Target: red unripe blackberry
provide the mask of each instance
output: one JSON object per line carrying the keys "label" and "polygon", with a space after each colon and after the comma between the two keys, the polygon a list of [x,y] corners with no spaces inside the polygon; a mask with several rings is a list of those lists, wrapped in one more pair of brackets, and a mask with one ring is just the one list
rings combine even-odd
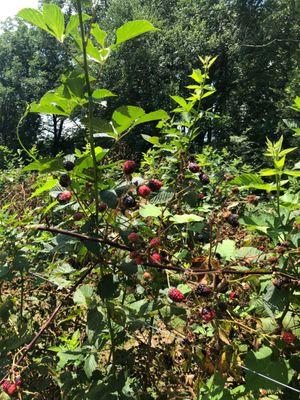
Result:
{"label": "red unripe blackberry", "polygon": [[148,186],[152,191],[156,192],[160,190],[160,189],[163,185],[163,184],[160,180],[156,179],[153,179],[148,182]]}
{"label": "red unripe blackberry", "polygon": [[227,218],[227,222],[234,227],[235,227],[239,226],[238,215],[236,214],[232,214]]}
{"label": "red unripe blackberry", "polygon": [[151,193],[151,189],[147,186],[145,185],[143,185],[138,188],[138,193],[141,197],[146,198]]}
{"label": "red unripe blackberry", "polygon": [[59,202],[64,203],[69,201],[72,197],[72,193],[69,191],[64,191],[59,194],[57,198]]}
{"label": "red unripe blackberry", "polygon": [[176,288],[173,288],[169,290],[168,294],[169,298],[175,302],[180,302],[184,299],[184,295],[181,291]]}
{"label": "red unripe blackberry", "polygon": [[213,319],[214,319],[216,314],[215,310],[212,309],[208,307],[207,308],[203,308],[201,314],[202,318],[205,322],[209,322]]}
{"label": "red unripe blackberry", "polygon": [[210,182],[210,180],[207,174],[203,173],[200,173],[199,176],[199,178],[203,185],[209,184]]}
{"label": "red unripe blackberry", "polygon": [[282,338],[285,343],[289,345],[293,343],[295,339],[295,335],[290,332],[283,332],[282,334]]}
{"label": "red unripe blackberry", "polygon": [[75,214],[74,212],[73,218],[75,221],[79,221],[83,219],[84,218],[84,214],[81,212],[76,212]]}
{"label": "red unripe blackberry", "polygon": [[11,384],[12,383],[8,380],[4,380],[4,382],[2,384],[2,389],[6,394],[8,390]]}
{"label": "red unripe blackberry", "polygon": [[198,164],[191,162],[188,164],[188,168],[192,173],[196,173],[200,171],[200,166]]}
{"label": "red unripe blackberry", "polygon": [[231,291],[229,295],[229,299],[231,300],[235,299],[239,297],[238,293],[234,291]]}
{"label": "red unripe blackberry", "polygon": [[140,265],[143,264],[144,264],[144,260],[143,260],[142,256],[140,256],[138,252],[135,251],[130,253],[130,258],[134,260],[136,264]]}
{"label": "red unripe blackberry", "polygon": [[160,238],[156,237],[152,239],[151,240],[149,244],[150,249],[151,248],[155,248],[160,247],[161,243]]}
{"label": "red unripe blackberry", "polygon": [[122,199],[122,203],[125,208],[134,208],[136,205],[136,200],[131,196],[127,194],[125,195],[124,195]]}
{"label": "red unripe blackberry", "polygon": [[68,174],[62,174],[60,177],[60,178],[59,182],[62,187],[67,187],[71,184],[71,180]]}
{"label": "red unripe blackberry", "polygon": [[128,235],[127,239],[128,237],[128,239],[131,243],[135,243],[139,241],[140,237],[137,233],[133,232],[132,232]]}
{"label": "red unripe blackberry", "polygon": [[159,253],[156,252],[154,253],[150,256],[151,261],[155,263],[160,263],[161,261],[161,257]]}
{"label": "red unripe blackberry", "polygon": [[123,166],[123,170],[126,175],[130,175],[131,174],[136,170],[137,165],[135,161],[132,160],[128,160],[124,162]]}
{"label": "red unripe blackberry", "polygon": [[203,284],[199,284],[196,289],[195,291],[196,295],[200,296],[205,297],[209,296],[212,292],[211,288],[210,288],[207,286]]}
{"label": "red unripe blackberry", "polygon": [[198,193],[198,198],[202,200],[203,199],[205,198],[205,194],[204,193],[200,193],[199,195]]}
{"label": "red unripe blackberry", "polygon": [[137,265],[141,265],[144,264],[144,259],[140,256],[138,256],[140,255],[136,256],[134,260]]}
{"label": "red unripe blackberry", "polygon": [[260,245],[259,247],[258,245],[258,250],[263,251],[265,250],[265,246],[264,245]]}
{"label": "red unripe blackberry", "polygon": [[11,383],[13,384],[10,384],[9,388],[8,388],[6,393],[10,396],[11,396],[15,393],[18,388],[18,387],[15,383]]}

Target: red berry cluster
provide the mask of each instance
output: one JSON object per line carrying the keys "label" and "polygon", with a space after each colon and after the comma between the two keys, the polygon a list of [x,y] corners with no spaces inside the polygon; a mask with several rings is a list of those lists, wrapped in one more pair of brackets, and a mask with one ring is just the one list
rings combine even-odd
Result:
{"label": "red berry cluster", "polygon": [[151,240],[149,244],[150,249],[151,248],[155,248],[160,247],[161,243],[160,239],[157,237],[156,237],[152,239]]}
{"label": "red berry cluster", "polygon": [[294,333],[293,335],[292,333],[287,331],[288,332],[283,332],[281,338],[282,336],[283,341],[287,344],[289,345],[293,343],[295,339]]}
{"label": "red berry cluster", "polygon": [[140,236],[135,232],[131,232],[128,236],[128,238],[129,242],[133,243],[137,243],[140,239]]}
{"label": "red berry cluster", "polygon": [[72,197],[72,193],[70,191],[66,190],[67,191],[64,191],[60,193],[59,194],[57,198],[60,203],[65,203],[69,201]]}
{"label": "red berry cluster", "polygon": [[132,160],[128,160],[124,162],[123,166],[123,170],[125,174],[125,175],[129,175],[133,173],[136,170],[137,166],[136,162]]}
{"label": "red berry cluster", "polygon": [[212,309],[208,307],[204,308],[203,308],[201,312],[201,315],[204,322],[209,322],[213,319],[215,318],[216,314],[215,310]]}
{"label": "red berry cluster", "polygon": [[155,263],[160,263],[161,261],[161,257],[159,253],[156,252],[154,253],[150,256],[151,261]]}
{"label": "red berry cluster", "polygon": [[4,381],[2,384],[2,390],[10,396],[11,396],[17,391],[19,386],[21,386],[22,382],[20,378],[21,377],[17,377],[15,381],[16,382],[12,382],[8,380],[4,380]]}
{"label": "red berry cluster", "polygon": [[168,295],[171,300],[175,302],[180,302],[184,299],[184,295],[181,291],[176,288],[173,288],[169,290]]}

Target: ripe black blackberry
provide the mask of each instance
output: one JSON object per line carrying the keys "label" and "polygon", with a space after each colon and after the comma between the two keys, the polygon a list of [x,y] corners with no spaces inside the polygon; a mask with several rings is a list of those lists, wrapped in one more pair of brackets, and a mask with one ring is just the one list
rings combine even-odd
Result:
{"label": "ripe black blackberry", "polygon": [[68,174],[62,174],[60,178],[59,182],[62,187],[67,187],[71,184],[71,180]]}
{"label": "ripe black blackberry", "polygon": [[236,214],[232,214],[228,217],[227,221],[228,223],[234,227],[235,227],[239,226],[238,215]]}
{"label": "ripe black blackberry", "polygon": [[199,176],[199,178],[203,185],[209,184],[210,182],[210,180],[207,174],[203,173],[200,173]]}
{"label": "ripe black blackberry", "polygon": [[227,309],[227,304],[224,302],[220,301],[217,305],[221,312],[225,312]]}
{"label": "ripe black blackberry", "polygon": [[182,338],[181,344],[185,346],[187,346],[191,344],[190,340],[188,338],[184,338],[183,340]]}
{"label": "ripe black blackberry", "polygon": [[65,160],[63,163],[64,168],[68,171],[69,171],[73,170],[75,166],[74,162],[69,160]]}
{"label": "ripe black blackberry", "polygon": [[207,286],[203,284],[199,284],[196,289],[195,292],[197,296],[200,296],[205,297],[209,296],[212,292],[211,288],[210,288]]}
{"label": "ripe black blackberry", "polygon": [[125,194],[122,199],[122,204],[123,204],[125,208],[134,208],[136,205],[136,200],[131,196],[127,194]]}

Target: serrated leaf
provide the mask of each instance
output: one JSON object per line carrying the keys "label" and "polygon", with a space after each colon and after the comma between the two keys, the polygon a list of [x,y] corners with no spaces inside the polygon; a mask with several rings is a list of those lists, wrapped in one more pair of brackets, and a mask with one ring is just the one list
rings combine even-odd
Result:
{"label": "serrated leaf", "polygon": [[118,284],[114,279],[114,278],[113,274],[107,274],[103,276],[99,282],[97,289],[98,294],[99,294],[102,299],[110,299],[114,298],[118,296]]}
{"label": "serrated leaf", "polygon": [[166,190],[160,190],[160,191],[157,195],[152,198],[151,199],[151,203],[154,204],[164,204],[170,201],[174,196],[174,192]]}
{"label": "serrated leaf", "polygon": [[97,368],[97,363],[94,355],[92,354],[85,359],[84,366],[84,371],[86,375],[89,379],[91,378],[93,373]]}
{"label": "serrated leaf", "polygon": [[92,286],[90,285],[82,285],[82,286],[78,288],[75,292],[73,296],[73,300],[76,304],[88,306],[94,293],[94,290]]}
{"label": "serrated leaf", "polygon": [[51,179],[43,184],[43,186],[37,188],[30,197],[31,198],[37,197],[38,196],[46,191],[48,191],[52,189],[58,184],[58,180],[56,179]]}
{"label": "serrated leaf", "polygon": [[100,195],[101,199],[109,208],[114,209],[117,207],[118,203],[118,197],[115,191],[113,190],[102,190],[101,192],[100,190]]}
{"label": "serrated leaf", "polygon": [[143,139],[152,144],[155,145],[159,146],[160,145],[159,138],[160,137],[155,136],[151,136],[143,134],[141,135]]}
{"label": "serrated leaf", "polygon": [[236,252],[235,241],[228,239],[226,239],[217,245],[216,252],[220,254],[221,256],[222,257],[227,260],[235,259]]}
{"label": "serrated leaf", "polygon": [[150,217],[157,217],[161,216],[162,212],[162,208],[160,207],[158,207],[152,204],[149,204],[141,206],[139,211],[140,215],[145,218]]}
{"label": "serrated leaf", "polygon": [[117,96],[109,90],[105,89],[95,89],[92,95],[93,99],[98,99],[96,100],[103,99],[109,97]]}
{"label": "serrated leaf", "polygon": [[52,4],[44,3],[43,7],[43,11],[44,21],[47,26],[48,27],[50,32],[54,36],[61,42],[63,42],[64,38],[64,26],[65,24],[64,19],[64,15],[61,10],[56,4]]}
{"label": "serrated leaf", "polygon": [[[77,15],[71,15],[65,31],[65,37],[69,36],[72,32],[76,30],[79,25],[79,16]],[[82,14],[83,22],[84,22],[90,19],[90,17],[86,14]]]}
{"label": "serrated leaf", "polygon": [[137,119],[137,120],[134,124],[134,126],[141,125],[139,124],[155,121],[165,119],[165,120],[169,118],[168,114],[165,111],[161,110],[156,110],[158,111],[154,111],[147,114],[145,114]]}
{"label": "serrated leaf", "polygon": [[99,45],[103,48],[105,47],[105,40],[107,36],[107,33],[103,30],[100,27],[97,23],[93,23],[92,26],[91,33],[97,41]]}
{"label": "serrated leaf", "polygon": [[124,24],[119,28],[117,29],[116,34],[116,44],[118,45],[125,42],[126,41],[136,37],[150,31],[155,31],[157,30],[149,21],[145,20],[134,20],[136,21],[131,21]]}
{"label": "serrated leaf", "polygon": [[17,16],[23,19],[27,22],[44,30],[48,32],[49,32],[49,30],[44,20],[44,18],[43,13],[35,9],[31,8],[25,8],[21,10],[20,10]]}
{"label": "serrated leaf", "polygon": [[182,215],[176,214],[169,219],[175,223],[173,224],[181,224],[195,222],[199,222],[203,220],[204,218],[198,215],[194,214],[180,214]]}

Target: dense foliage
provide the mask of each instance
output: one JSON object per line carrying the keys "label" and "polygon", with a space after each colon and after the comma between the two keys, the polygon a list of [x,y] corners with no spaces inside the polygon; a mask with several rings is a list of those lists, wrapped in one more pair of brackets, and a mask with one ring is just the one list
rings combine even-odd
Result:
{"label": "dense foliage", "polygon": [[[231,106],[233,119],[239,107],[232,104],[221,116],[212,98],[221,99],[215,79],[222,63],[217,56],[199,56],[185,78],[172,71],[174,81],[180,77],[182,92],[171,92],[172,111],[167,113],[140,93],[146,103],[140,104],[138,93],[130,95],[125,86],[106,86],[124,55],[124,64],[136,79],[141,78],[138,88],[148,77],[140,66],[147,63],[147,46],[162,33],[142,16],[114,27],[114,34],[108,34],[88,14],[88,2],[77,0],[74,4],[77,13],[70,16],[70,8],[65,15],[57,5],[46,3],[41,10],[23,9],[18,17],[36,27],[47,48],[57,49],[66,67],[57,84],[32,99],[18,125],[17,136],[22,151],[15,153],[5,147],[1,147],[0,208],[0,344],[1,398],[40,399],[246,399],[297,399],[299,394],[299,243],[300,239],[299,188],[300,164],[296,162],[297,146],[288,147],[291,135],[295,144],[300,133],[296,121],[300,111],[300,98],[296,96],[286,112],[289,137],[281,136],[275,140],[266,139],[264,168],[258,171],[241,156],[241,148],[203,146],[203,130],[226,123]],[[71,152],[45,156],[25,141],[28,121],[38,122],[54,116],[58,121],[72,121],[78,128],[78,146]],[[135,154],[124,144],[128,135],[149,146],[143,154]],[[166,7],[162,16],[167,20],[170,2],[154,2],[153,13]],[[248,99],[247,124],[256,130],[249,107],[255,96],[252,92]],[[109,15],[120,3],[113,1],[102,5]],[[148,89],[159,93],[159,79]],[[51,79],[61,72],[58,64]],[[236,8],[241,2],[229,2]],[[139,1],[128,2],[133,8]],[[128,10],[125,2],[121,12]],[[168,98],[162,85],[163,97]]]}

